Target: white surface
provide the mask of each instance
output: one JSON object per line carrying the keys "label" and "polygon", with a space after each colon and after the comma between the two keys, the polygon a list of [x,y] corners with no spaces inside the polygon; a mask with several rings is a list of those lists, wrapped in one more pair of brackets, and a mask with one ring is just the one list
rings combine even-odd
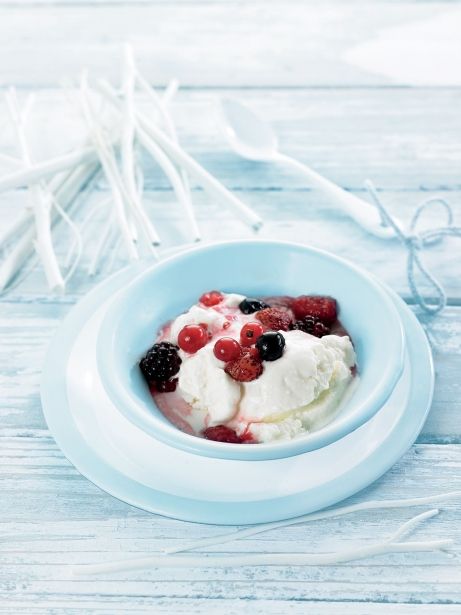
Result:
{"label": "white surface", "polygon": [[379,30],[374,38],[347,51],[343,57],[348,62],[371,73],[383,76],[398,84],[423,85],[461,85],[461,76],[459,68],[459,59],[461,55],[461,9],[455,7],[425,19]]}

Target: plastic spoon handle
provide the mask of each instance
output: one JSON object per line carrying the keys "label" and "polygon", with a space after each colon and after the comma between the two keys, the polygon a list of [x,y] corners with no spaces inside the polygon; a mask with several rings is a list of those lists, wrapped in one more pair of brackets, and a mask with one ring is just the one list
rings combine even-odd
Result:
{"label": "plastic spoon handle", "polygon": [[394,231],[389,227],[383,225],[379,212],[375,207],[366,201],[357,197],[341,188],[306,165],[290,157],[283,154],[277,154],[276,160],[286,163],[304,174],[309,180],[312,186],[320,189],[337,202],[341,204],[343,210],[345,211],[364,228],[371,233],[382,238],[387,238],[395,236]]}

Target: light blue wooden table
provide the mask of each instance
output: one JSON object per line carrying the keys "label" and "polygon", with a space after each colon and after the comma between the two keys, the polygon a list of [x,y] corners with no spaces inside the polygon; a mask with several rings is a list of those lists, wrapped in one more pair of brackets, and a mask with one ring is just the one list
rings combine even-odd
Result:
{"label": "light blue wooden table", "polygon": [[[153,84],[163,85],[173,75],[185,86],[172,104],[183,146],[264,217],[266,224],[261,236],[296,240],[333,250],[377,274],[411,303],[405,277],[405,253],[397,242],[372,239],[284,168],[242,162],[230,153],[217,129],[214,100],[225,92],[245,99],[275,125],[283,148],[353,192],[362,193],[363,180],[371,177],[388,207],[407,222],[420,199],[439,194],[453,203],[459,221],[461,188],[461,75],[454,65],[460,58],[461,5],[457,2],[328,1],[260,0],[253,2],[188,0],[123,0],[83,2],[76,0],[0,0],[0,87],[15,84],[23,91],[40,90],[36,121],[41,133],[40,151],[52,150],[62,142],[62,130],[75,125],[56,85],[62,77],[74,77],[85,64],[96,74],[118,78],[118,45],[127,38],[133,42],[143,69]],[[181,540],[215,535],[219,528],[189,524],[151,515],[111,498],[82,477],[64,458],[47,430],[40,407],[39,384],[42,361],[51,336],[76,301],[104,275],[89,280],[81,269],[64,297],[49,297],[41,270],[34,266],[26,279],[1,301],[0,310],[0,613],[168,613],[199,614],[220,613],[346,615],[461,613],[461,567],[459,558],[438,554],[398,554],[350,564],[319,568],[282,567],[185,570],[156,570],[84,580],[71,578],[67,564],[109,560],[126,555],[145,555]],[[416,444],[389,473],[351,501],[373,498],[409,497],[461,488],[461,274],[460,245],[453,240],[433,248],[426,259],[449,293],[449,308],[429,324],[436,347],[437,386],[430,416]],[[410,510],[362,514],[314,524],[294,526],[213,549],[225,552],[269,552],[331,550],[377,539],[411,516]],[[152,166],[147,177],[148,203],[167,248],[184,235],[180,211],[164,178]],[[199,221],[205,238],[249,237],[249,231],[194,185]],[[416,533],[423,538],[454,537],[459,556],[461,521],[460,503],[452,502]],[[1,224],[24,205],[24,189],[0,195]],[[14,153],[13,132],[4,124],[0,133],[0,151]],[[90,236],[84,259],[89,260],[101,223],[99,219]],[[107,186],[101,181],[85,207],[100,199]],[[437,210],[427,216],[427,225],[441,224]]]}

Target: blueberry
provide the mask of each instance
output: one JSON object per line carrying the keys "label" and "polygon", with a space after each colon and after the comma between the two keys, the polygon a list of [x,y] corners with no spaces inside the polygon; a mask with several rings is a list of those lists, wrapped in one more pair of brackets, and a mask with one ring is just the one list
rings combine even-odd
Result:
{"label": "blueberry", "polygon": [[265,303],[257,299],[251,298],[244,298],[239,305],[241,312],[245,314],[250,314],[261,310],[270,307]]}
{"label": "blueberry", "polygon": [[272,331],[263,334],[258,339],[256,343],[256,347],[258,350],[262,360],[270,361],[274,361],[278,359],[282,356],[285,345],[285,338],[281,333]]}

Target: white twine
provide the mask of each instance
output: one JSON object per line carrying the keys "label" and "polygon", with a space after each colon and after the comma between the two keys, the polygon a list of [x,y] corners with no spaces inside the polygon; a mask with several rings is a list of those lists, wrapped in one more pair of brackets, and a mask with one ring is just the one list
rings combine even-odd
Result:
{"label": "white twine", "polygon": [[152,568],[187,568],[214,567],[212,568],[251,566],[313,566],[334,565],[389,553],[412,552],[445,551],[455,543],[452,539],[446,539],[400,542],[400,539],[412,532],[419,525],[424,521],[433,517],[439,513],[439,509],[433,509],[415,516],[403,524],[393,533],[379,542],[350,548],[342,551],[317,553],[258,553],[222,555],[178,555],[156,554],[151,556],[131,559],[73,566],[71,570],[75,576],[87,576],[147,569]]}
{"label": "white twine", "polygon": [[433,495],[412,498],[389,500],[372,500],[334,508],[330,508],[316,512],[303,515],[295,518],[279,521],[258,524],[240,530],[236,530],[183,544],[177,545],[164,549],[164,553],[171,554],[198,549],[203,549],[212,546],[225,544],[232,541],[245,538],[268,531],[309,522],[319,521],[343,516],[365,511],[404,508],[425,505],[461,498],[461,491],[452,491]]}
{"label": "white twine", "polygon": [[[440,312],[446,307],[447,297],[445,290],[435,277],[429,271],[422,259],[421,254],[423,249],[441,240],[445,237],[461,237],[461,227],[453,225],[453,214],[452,207],[445,199],[438,197],[431,198],[424,201],[417,207],[410,223],[408,234],[397,224],[379,198],[375,188],[371,181],[367,179],[365,186],[372,198],[382,218],[384,224],[392,228],[398,238],[407,249],[408,253],[407,264],[407,272],[408,284],[416,304],[424,311],[429,314],[434,315]],[[441,205],[445,211],[447,218],[446,225],[434,229],[430,229],[417,232],[416,228],[423,213],[432,205]],[[417,283],[416,278],[418,273],[435,294],[434,298],[425,298]]]}

